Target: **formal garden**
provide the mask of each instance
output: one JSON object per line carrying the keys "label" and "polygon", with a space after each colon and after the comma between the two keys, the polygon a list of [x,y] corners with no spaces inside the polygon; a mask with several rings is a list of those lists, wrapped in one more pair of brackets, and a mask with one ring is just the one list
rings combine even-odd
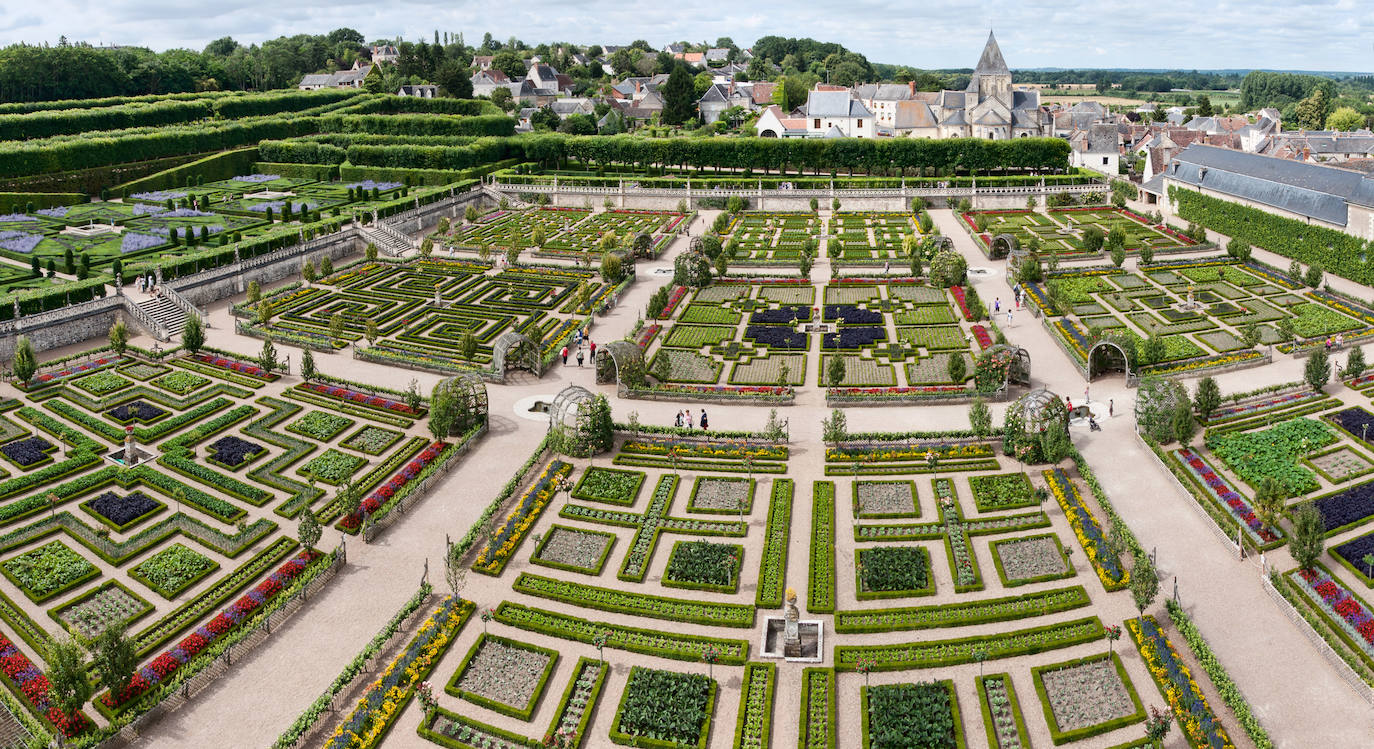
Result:
{"label": "formal garden", "polygon": [[432,239],[439,246],[453,250],[476,251],[479,255],[529,249],[537,256],[589,262],[598,261],[605,250],[634,244],[641,237],[648,237],[647,248],[636,248],[643,252],[657,254],[669,243],[689,217],[680,212],[614,209],[596,212],[589,207],[581,208],[544,206],[524,209],[501,208],[484,213],[472,210],[464,222],[439,227]]}
{"label": "formal garden", "polygon": [[415,390],[390,392],[337,380],[303,381],[276,373],[285,366],[270,343],[256,361],[201,347],[169,353],[135,350],[112,331],[110,347],[35,368],[15,359],[16,396],[0,404],[0,620],[8,633],[3,642],[6,680],[15,690],[3,719],[20,722],[32,736],[51,734],[86,743],[110,734],[219,662],[235,643],[264,628],[281,608],[325,585],[345,559],[338,538],[367,533],[428,484],[428,478],[451,463],[481,431],[482,419],[472,411],[436,437],[426,420],[428,401]]}
{"label": "formal garden", "polygon": [[[596,273],[570,268],[532,266],[495,270],[490,263],[432,257],[404,261],[364,260],[323,271],[317,281],[288,284],[235,307],[240,332],[321,351],[343,350],[351,347],[354,358],[422,370],[449,373],[477,371],[499,380],[508,368],[519,367],[539,373],[552,364],[578,329],[584,329],[593,312],[604,306],[630,283],[632,276],[609,283]],[[497,349],[502,353],[503,367],[497,371]]]}
{"label": "formal garden", "polygon": [[990,257],[1005,257],[1012,247],[994,246],[996,238],[1006,235],[1013,239],[1017,247],[1064,259],[1076,259],[1100,256],[1116,247],[1129,254],[1154,254],[1193,248],[1201,243],[1162,221],[1142,216],[1128,209],[1109,206],[1085,206],[1083,207],[1012,210],[964,211],[960,215],[963,224],[983,252]]}
{"label": "formal garden", "polygon": [[[1050,270],[1039,280],[1027,280],[1022,284],[1029,304],[1041,315],[1063,349],[1085,373],[1095,376],[1112,368],[1121,370],[1121,353],[1130,359],[1133,373],[1192,374],[1266,363],[1272,348],[1284,353],[1324,348],[1328,338],[1347,344],[1374,336],[1374,313],[1362,302],[1318,289],[1319,279],[1303,279],[1303,275],[1226,257],[1155,262],[1135,272],[1108,266]],[[1099,347],[1091,358],[1095,345],[1105,341],[1114,344],[1108,352]]]}
{"label": "formal garden", "polygon": [[821,285],[798,279],[774,279],[765,281],[718,282],[696,291],[678,287],[668,295],[668,302],[638,340],[646,349],[648,371],[660,381],[685,386],[813,386],[837,388],[924,388],[933,393],[966,391],[975,374],[974,356],[995,343],[987,324],[968,324],[961,288],[939,289],[910,280],[848,279]]}
{"label": "formal garden", "polygon": [[[1119,518],[1051,408],[1019,410],[1029,419],[1048,419],[1046,436],[1016,419],[1011,450],[956,433],[890,441],[899,435],[845,435],[827,446],[790,444],[744,433],[704,441],[609,427],[610,412],[592,398],[589,419],[554,429],[549,446],[576,445],[582,457],[537,452],[450,556],[445,581],[472,606],[412,690],[420,737],[443,747],[624,746],[977,746],[1065,745],[1147,747],[1174,715],[1190,747],[1249,746],[1217,689],[1201,675],[1213,660],[1180,608],[1159,606],[1166,596],[1148,556]],[[790,600],[798,600],[802,624],[819,619],[826,629],[815,660],[802,669],[783,656],[777,624]],[[807,467],[796,453],[823,451],[823,466]]]}

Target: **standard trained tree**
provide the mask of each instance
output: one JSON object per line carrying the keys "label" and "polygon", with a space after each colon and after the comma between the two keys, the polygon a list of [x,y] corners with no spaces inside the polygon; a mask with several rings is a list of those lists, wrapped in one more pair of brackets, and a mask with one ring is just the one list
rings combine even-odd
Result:
{"label": "standard trained tree", "polygon": [[1221,396],[1219,387],[1215,379],[1209,376],[1202,379],[1198,384],[1194,401],[1195,407],[1199,415],[1206,419],[1220,406]]}
{"label": "standard trained tree", "polygon": [[34,375],[37,369],[36,354],[31,340],[26,336],[19,336],[16,340],[16,344],[11,366],[14,375],[20,382],[26,386]]}
{"label": "standard trained tree", "polygon": [[203,321],[198,314],[191,313],[185,321],[181,335],[183,348],[192,353],[196,353],[204,346],[205,340],[204,326]]}
{"label": "standard trained tree", "polygon": [[1304,369],[1304,379],[1315,391],[1321,391],[1331,378],[1331,369],[1328,355],[1324,349],[1318,349],[1309,357]]}
{"label": "standard trained tree", "polygon": [[51,697],[58,708],[66,715],[72,715],[78,711],[92,695],[93,689],[88,677],[83,649],[72,637],[54,641],[49,646],[46,659],[49,666],[48,678]]}
{"label": "standard trained tree", "polygon": [[1302,504],[1292,516],[1293,531],[1290,535],[1290,552],[1301,569],[1311,569],[1324,552],[1324,546],[1326,529],[1322,513],[1311,501]]}
{"label": "standard trained tree", "polygon": [[1157,573],[1148,556],[1142,551],[1137,551],[1134,556],[1134,563],[1130,573],[1129,585],[1134,602],[1142,619],[1145,609],[1151,605],[1158,593],[1159,583]]}
{"label": "standard trained tree", "polygon": [[93,664],[100,675],[100,684],[114,695],[119,695],[125,691],[133,677],[139,662],[138,656],[134,643],[126,635],[126,624],[121,620],[117,620],[109,626],[88,646]]}
{"label": "standard trained tree", "polygon": [[128,329],[122,318],[117,318],[109,330],[108,337],[111,349],[118,355],[123,355],[127,349],[129,337]]}
{"label": "standard trained tree", "polygon": [[985,400],[980,397],[976,397],[970,406],[969,413],[970,427],[980,441],[992,433],[992,414]]}

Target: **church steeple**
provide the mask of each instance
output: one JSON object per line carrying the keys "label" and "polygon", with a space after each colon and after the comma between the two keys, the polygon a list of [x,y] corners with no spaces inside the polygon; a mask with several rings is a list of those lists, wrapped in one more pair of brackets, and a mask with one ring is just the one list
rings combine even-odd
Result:
{"label": "church steeple", "polygon": [[1004,59],[994,35],[991,29],[986,44],[975,70],[974,76],[985,75],[1010,75],[1010,71]]}

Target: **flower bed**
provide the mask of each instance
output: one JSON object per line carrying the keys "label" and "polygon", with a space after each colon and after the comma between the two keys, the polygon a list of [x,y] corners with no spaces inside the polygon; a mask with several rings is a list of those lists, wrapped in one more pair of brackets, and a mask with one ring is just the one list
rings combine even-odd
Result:
{"label": "flower bed", "polygon": [[245,362],[213,354],[193,354],[191,360],[210,366],[244,375],[267,382],[273,382],[279,379],[278,375],[267,372],[255,363]]}
{"label": "flower bed", "polygon": [[700,385],[668,383],[656,385],[651,388],[629,388],[627,397],[640,398],[662,395],[667,396],[671,399],[694,399],[725,402],[734,401],[749,401],[782,403],[791,402],[795,397],[795,389],[790,386],[740,386]]}
{"label": "flower bed", "polygon": [[1171,451],[1170,456],[1186,468],[1190,476],[1214,502],[1226,508],[1234,519],[1238,521],[1252,540],[1261,545],[1281,541],[1284,536],[1282,529],[1268,527],[1258,519],[1245,497],[1236,491],[1225,477],[1219,474],[1199,455],[1187,447]]}
{"label": "flower bed", "polygon": [[371,686],[326,744],[323,749],[369,749],[379,744],[395,721],[408,705],[420,683],[425,679],[456,638],[474,608],[470,601],[450,597],[443,600],[402,651]]}
{"label": "flower bed", "polygon": [[1126,620],[1126,627],[1137,646],[1152,677],[1167,701],[1191,746],[1221,749],[1233,749],[1235,745],[1209,705],[1201,688],[1193,678],[1187,666],[1181,662],[1173,645],[1164,634],[1153,616],[1142,619],[1134,618]]}
{"label": "flower bed", "polygon": [[22,390],[31,391],[57,383],[111,366],[119,365],[127,361],[124,357],[114,356],[102,357],[71,367],[66,367],[54,372],[40,373],[35,375],[27,385],[23,383],[14,383]]}
{"label": "flower bed", "polygon": [[474,571],[498,577],[546,506],[554,497],[556,483],[571,473],[572,466],[556,459],[548,465],[517,504],[507,515],[486,546],[480,550],[473,565]]}
{"label": "flower bed", "polygon": [[1029,735],[1009,673],[989,674],[979,679],[977,683],[981,711],[987,733],[988,743],[992,749],[1020,749],[1030,746]]}
{"label": "flower bed", "polygon": [[784,578],[786,573],[788,545],[793,494],[793,480],[776,478],[773,482],[759,571],[755,603],[755,607],[771,609],[782,606],[785,593]]}
{"label": "flower bed", "polygon": [[970,329],[981,350],[986,350],[994,345],[994,339],[988,331],[986,327],[980,324],[976,324]]}
{"label": "flower bed", "polygon": [[743,545],[715,543],[702,540],[687,541],[679,540],[674,543],[662,580],[663,586],[726,593],[737,593],[744,552]]}
{"label": "flower bed", "polygon": [[974,394],[965,385],[926,385],[922,386],[862,387],[831,387],[826,389],[827,404],[848,402],[861,403],[874,403],[957,398],[970,396]]}
{"label": "flower bed", "polygon": [[1045,479],[1052,493],[1063,510],[1088,558],[1104,587],[1108,592],[1123,589],[1128,583],[1128,574],[1115,555],[1108,553],[1107,541],[1094,515],[1084,502],[1076,484],[1067,477],[1060,468],[1044,471]]}
{"label": "flower bed", "polygon": [[[1315,401],[1325,400],[1328,396],[1318,391],[1304,389],[1298,392],[1289,393],[1242,404],[1218,408],[1204,421],[1210,427],[1242,419],[1248,419],[1268,412],[1283,410]],[[1350,387],[1357,387],[1351,382]]]}
{"label": "flower bed", "polygon": [[555,525],[540,539],[539,545],[531,556],[530,562],[558,569],[592,575],[599,575],[616,538],[613,534]]}
{"label": "flower bed", "polygon": [[975,505],[979,511],[987,512],[1027,507],[1038,504],[1029,477],[1023,473],[1008,474],[977,476],[969,478],[969,483],[974,495]]}
{"label": "flower bed", "polygon": [[1329,621],[1333,623],[1344,639],[1359,649],[1366,660],[1374,657],[1374,614],[1369,605],[1350,590],[1324,567],[1319,564],[1313,569],[1301,569],[1288,573],[1291,579],[1308,599],[1315,602]]}
{"label": "flower bed", "polygon": [[5,635],[0,634],[0,670],[5,678],[34,710],[68,738],[76,737],[87,730],[93,725],[88,717],[80,711],[69,715],[52,703],[49,680],[42,671]]}
{"label": "flower bed", "polygon": [[427,447],[362,502],[357,512],[346,515],[339,520],[339,528],[354,534],[361,526],[364,518],[380,519],[438,468],[444,465],[474,433],[470,432],[459,445],[442,442],[435,442]]}
{"label": "flower bed", "polygon": [[972,313],[967,303],[965,289],[961,286],[952,286],[949,290],[956,303],[964,317],[968,321],[975,321]]}
{"label": "flower bed", "polygon": [[[513,584],[512,589],[521,593],[597,610],[641,616],[668,621],[682,622],[729,627],[751,627],[754,622],[755,610],[751,606],[702,600],[679,599],[635,593],[545,577],[525,572],[521,574]],[[731,551],[738,551],[740,547],[736,546]],[[738,568],[738,560],[734,564]]]}
{"label": "flower bed", "polygon": [[165,505],[140,491],[133,491],[122,497],[111,491],[107,491],[94,498],[83,502],[79,505],[97,517],[104,524],[114,531],[123,532],[145,519],[165,509]]}
{"label": "flower bed", "polygon": [[325,558],[321,553],[307,549],[291,559],[228,608],[184,638],[178,645],[155,658],[135,673],[128,685],[118,696],[106,691],[98,698],[97,707],[102,713],[112,714],[122,712],[146,693],[173,677],[178,669],[236,629],[238,625],[268,605],[296,579]]}

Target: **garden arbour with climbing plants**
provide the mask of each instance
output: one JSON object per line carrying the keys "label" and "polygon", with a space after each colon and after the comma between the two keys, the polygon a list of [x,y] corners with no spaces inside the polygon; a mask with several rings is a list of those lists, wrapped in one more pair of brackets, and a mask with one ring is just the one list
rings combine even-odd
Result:
{"label": "garden arbour with climbing plants", "polygon": [[[416,710],[421,738],[443,747],[533,746],[554,741],[580,746],[882,746],[922,733],[928,746],[974,746],[984,732],[994,747],[1059,744],[1144,746],[1145,705],[1183,710],[1229,747],[1230,716],[1214,713],[1215,688],[1186,680],[1193,693],[1179,692],[1166,670],[1149,668],[1120,636],[1129,602],[1131,538],[1081,459],[1021,464],[999,446],[955,433],[897,440],[897,435],[858,436],[828,447],[813,470],[796,456],[812,447],[751,438],[690,439],[616,429],[611,450],[580,459],[537,451],[487,523],[477,525],[463,596],[477,607],[433,669],[432,707]],[[765,617],[780,617],[789,588],[797,589],[803,620],[820,619],[826,630],[820,664],[788,663],[759,650]],[[1146,627],[1148,661],[1202,670],[1161,614]],[[1203,733],[1191,732],[1190,745],[1207,747]]]}
{"label": "garden arbour with climbing plants", "polygon": [[[297,529],[309,512],[323,528],[354,535],[384,520],[481,432],[475,429],[436,440],[427,432],[423,399],[418,409],[403,396],[349,384],[289,381],[253,362],[212,350],[166,354],[130,349],[121,354],[106,350],[43,368],[0,406],[0,613],[10,713],[21,713],[31,735],[60,734],[79,745],[92,745],[176,690],[293,598],[326,583],[343,557],[335,540],[303,546]],[[48,689],[52,652],[68,637],[95,638],[113,626],[124,627],[137,662],[112,691],[93,669],[94,693],[78,712],[64,712]],[[127,437],[137,455],[129,465]]]}
{"label": "garden arbour with climbing plants", "polygon": [[[543,370],[599,307],[622,287],[604,282],[597,274],[572,268],[521,267],[496,270],[489,263],[433,257],[403,261],[363,260],[344,266],[314,284],[289,284],[258,301],[237,306],[241,331],[327,352],[352,345],[355,358],[436,372],[483,371],[499,378],[504,372],[494,372],[496,344],[505,333],[519,333],[521,345],[507,352],[505,366]],[[331,329],[337,319],[342,322],[342,330]],[[264,323],[264,306],[271,314]]]}

